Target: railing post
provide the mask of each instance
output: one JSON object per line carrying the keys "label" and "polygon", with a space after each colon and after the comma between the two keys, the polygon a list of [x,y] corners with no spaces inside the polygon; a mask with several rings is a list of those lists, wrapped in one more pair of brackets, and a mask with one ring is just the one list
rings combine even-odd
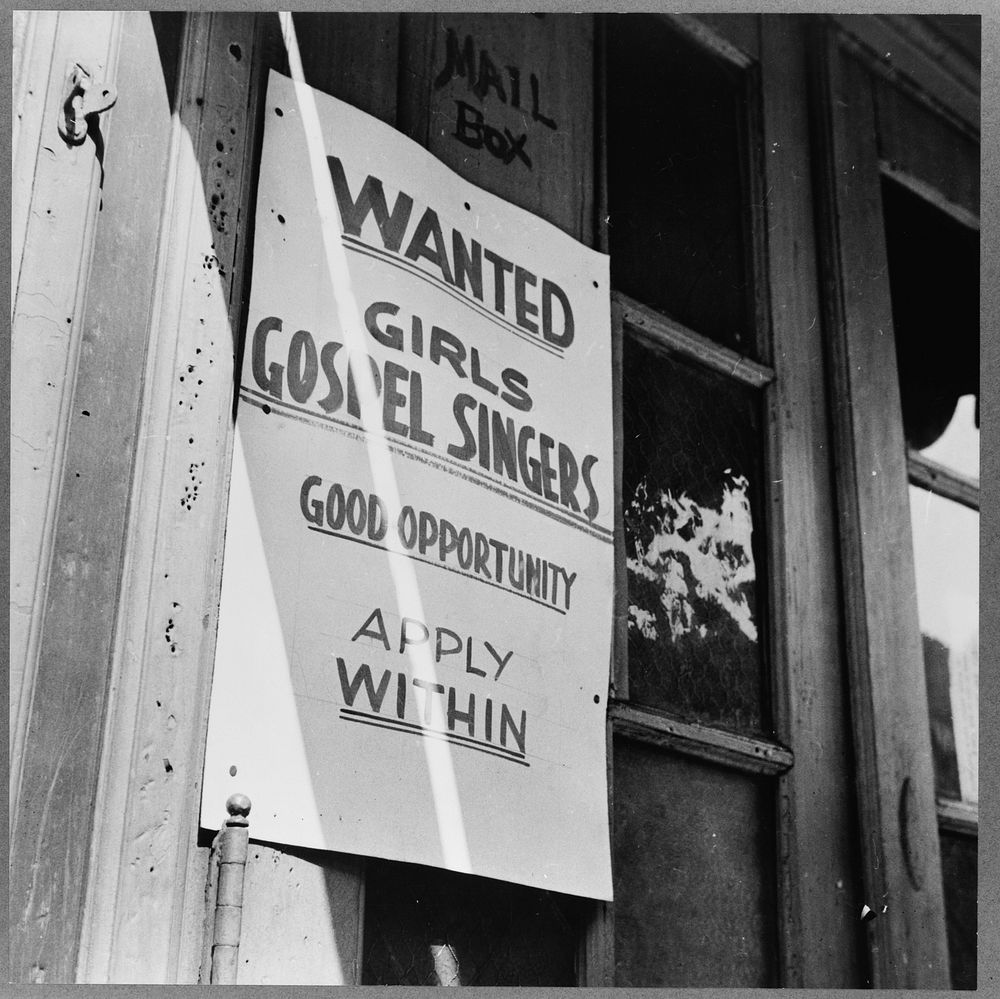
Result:
{"label": "railing post", "polygon": [[218,878],[211,960],[210,983],[215,984],[236,984],[243,898],[244,873],[248,854],[248,816],[251,806],[249,798],[241,794],[234,794],[225,802],[229,815],[218,836],[216,846],[218,853]]}

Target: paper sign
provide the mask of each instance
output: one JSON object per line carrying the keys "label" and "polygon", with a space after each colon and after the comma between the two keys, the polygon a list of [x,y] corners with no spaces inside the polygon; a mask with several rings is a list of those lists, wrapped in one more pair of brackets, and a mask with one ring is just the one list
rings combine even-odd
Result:
{"label": "paper sign", "polygon": [[[613,485],[608,260],[546,222],[470,184],[395,130],[343,103],[272,72],[269,82],[256,214],[250,299],[242,367],[202,804],[203,826],[217,829],[230,793],[251,797],[250,832],[254,839],[431,865],[578,895],[611,898],[604,731],[613,594]],[[364,365],[377,398],[365,425]]]}

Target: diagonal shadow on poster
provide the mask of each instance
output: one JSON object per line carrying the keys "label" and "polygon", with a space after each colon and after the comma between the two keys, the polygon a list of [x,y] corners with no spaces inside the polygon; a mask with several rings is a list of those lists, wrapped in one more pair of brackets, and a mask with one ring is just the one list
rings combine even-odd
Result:
{"label": "diagonal shadow on poster", "polygon": [[250,297],[239,397],[218,638],[202,798],[202,824],[212,826],[218,802],[239,789],[254,801],[252,835],[263,841],[420,863],[582,896],[611,898],[605,752],[605,721],[613,588],[613,503],[608,260],[548,223],[470,184],[393,129],[342,102],[271,72],[267,92]]}

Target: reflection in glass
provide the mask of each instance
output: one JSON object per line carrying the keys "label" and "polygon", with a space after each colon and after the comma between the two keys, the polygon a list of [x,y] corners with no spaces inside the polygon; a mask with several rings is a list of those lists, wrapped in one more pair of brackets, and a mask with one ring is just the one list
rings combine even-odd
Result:
{"label": "reflection in glass", "polygon": [[975,395],[969,394],[959,398],[953,416],[940,438],[921,451],[923,455],[955,471],[978,479],[980,472],[980,433],[978,423],[977,401]]}
{"label": "reflection in glass", "polygon": [[718,375],[660,356],[626,339],[623,370],[623,495],[629,606],[628,617],[629,697],[633,702],[745,731],[764,730],[763,663],[757,613],[757,574],[761,561],[754,514],[760,480],[759,401],[753,390]]}
{"label": "reflection in glass", "polygon": [[[749,598],[756,575],[751,547],[752,522],[745,475],[736,477],[726,468],[721,509],[699,506],[685,492],[675,496],[668,490],[651,490],[645,477],[639,482],[625,515],[633,529],[634,556],[627,559],[628,572],[656,586],[671,640],[675,643],[694,631],[701,639],[708,636],[708,623],[714,613],[706,608],[714,604],[726,614],[750,642],[758,641]],[[658,640],[657,623],[660,616],[633,604],[629,608],[629,628],[636,627],[645,639]]]}
{"label": "reflection in glass", "polygon": [[[970,415],[978,425],[976,408],[965,401],[963,410],[956,414],[956,404],[965,397],[977,395],[979,388],[980,320],[979,300],[980,234],[896,182],[884,178],[882,188],[887,256],[903,421],[907,443],[918,450],[930,448],[956,419],[967,427]],[[954,468],[946,451],[937,459]],[[977,475],[977,469],[955,468]]]}
{"label": "reflection in glass", "polygon": [[979,550],[979,513],[913,485],[909,488],[920,626],[922,630],[938,794],[973,802],[978,800]]}

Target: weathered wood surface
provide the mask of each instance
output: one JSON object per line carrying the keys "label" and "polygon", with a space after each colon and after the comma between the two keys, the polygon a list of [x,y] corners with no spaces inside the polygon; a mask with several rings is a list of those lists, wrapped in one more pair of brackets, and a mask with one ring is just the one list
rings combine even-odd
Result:
{"label": "weathered wood surface", "polygon": [[854,821],[850,723],[839,621],[835,500],[822,353],[822,325],[817,273],[806,95],[806,55],[802,25],[783,16],[763,16],[761,30],[762,145],[768,243],[765,282],[769,290],[774,381],[768,388],[768,525],[771,559],[771,654],[777,738],[794,751],[795,765],[778,781],[780,918],[784,986],[857,988],[864,980],[865,961],[856,900],[861,892]]}
{"label": "weathered wood surface", "polygon": [[980,209],[980,146],[973,137],[904,92],[892,81],[875,76],[874,86],[879,154],[890,172],[914,179],[923,190],[918,191],[944,206],[956,206],[950,212],[963,220],[978,220]]}
{"label": "weathered wood surface", "polygon": [[[362,13],[317,13],[299,12],[292,16],[306,83],[390,124],[396,122],[398,52],[401,16],[394,14]],[[277,14],[261,15],[261,58],[264,65],[289,76],[288,60]]]}
{"label": "weathered wood surface", "polygon": [[862,66],[843,51],[833,33],[818,38],[816,55],[822,165],[825,184],[823,248],[828,339],[846,621],[845,633],[850,682],[866,904],[886,912],[867,924],[874,987],[948,988],[949,978],[927,703],[917,611],[907,492],[907,475],[885,248],[880,229],[882,210],[871,78]]}
{"label": "weathered wood surface", "polygon": [[60,486],[73,384],[82,337],[82,309],[97,213],[99,170],[90,142],[81,150],[68,149],[57,134],[57,89],[62,87],[71,46],[84,59],[110,68],[112,20],[95,18],[83,34],[82,16],[34,11],[26,18],[16,86],[12,142],[10,407],[10,625],[9,648],[11,764],[10,780],[12,820],[16,818],[21,759],[35,667]]}
{"label": "weathered wood surface", "polygon": [[621,293],[615,293],[614,298],[622,313],[622,322],[634,339],[658,353],[681,356],[753,388],[762,388],[774,379],[774,370],[691,330],[676,321]]}
{"label": "weathered wood surface", "polygon": [[697,14],[676,14],[666,15],[677,27],[703,47],[711,51],[732,65],[745,68],[759,60],[760,52],[760,40],[758,36],[758,16],[754,14],[739,14],[729,13],[715,14],[701,13]]}
{"label": "weathered wood surface", "polygon": [[978,69],[952,49],[943,58],[939,40],[928,42],[935,35],[911,15],[845,14],[832,15],[845,33],[845,43],[857,51],[862,51],[874,72],[903,86],[928,106],[948,115],[955,125],[971,134],[978,134],[981,108]]}
{"label": "weathered wood surface", "polygon": [[[48,498],[58,497],[52,525],[51,556],[40,566],[45,601],[32,609],[39,619],[37,655],[23,745],[11,860],[15,923],[12,939],[13,972],[18,981],[74,981],[99,755],[120,571],[156,261],[157,206],[164,188],[169,112],[161,78],[147,72],[152,36],[146,14],[68,15],[60,21],[31,214],[49,228],[49,245],[36,244],[30,232],[20,274],[24,317],[49,327],[19,329],[25,378],[20,390],[38,392],[19,401],[28,410],[37,401],[44,419],[48,399],[62,395],[60,418],[65,424],[59,483],[51,483]],[[55,126],[68,59],[94,62],[88,69],[130,93],[131,98],[93,123],[84,144],[70,148],[59,138]],[[62,352],[63,376],[47,373],[51,383],[34,387],[31,382]],[[29,317],[26,303],[34,294],[47,302]],[[67,351],[63,346],[72,326],[80,341]],[[86,242],[92,226],[92,256]],[[152,202],[152,212],[135,211]],[[39,440],[40,452],[52,445]]]}
{"label": "weathered wood surface", "polygon": [[198,813],[231,448],[233,372],[240,309],[239,258],[245,237],[248,151],[248,87],[254,51],[254,23],[251,15],[189,15],[181,53],[176,115],[164,133],[170,144],[163,157],[167,174],[160,210],[151,212],[158,231],[156,289],[148,330],[149,346],[127,543],[122,562],[122,583],[97,804],[96,828],[79,973],[82,982],[196,982],[203,946],[208,849],[197,845]]}
{"label": "weathered wood surface", "polygon": [[793,754],[785,747],[772,741],[734,733],[704,724],[686,721],[662,712],[615,702],[611,707],[611,716],[615,733],[646,744],[668,749],[680,754],[748,773],[775,776],[786,772],[794,764]]}
{"label": "weathered wood surface", "polygon": [[251,842],[246,872],[240,954],[239,982],[243,984],[322,985],[356,984],[360,983],[360,917],[363,910],[363,861],[356,857],[317,851],[286,849]]}
{"label": "weathered wood surface", "polygon": [[507,200],[537,214],[589,245],[594,233],[594,110],[593,19],[577,15],[478,15],[451,13],[436,15],[409,15],[404,18],[399,127],[464,177]]}

